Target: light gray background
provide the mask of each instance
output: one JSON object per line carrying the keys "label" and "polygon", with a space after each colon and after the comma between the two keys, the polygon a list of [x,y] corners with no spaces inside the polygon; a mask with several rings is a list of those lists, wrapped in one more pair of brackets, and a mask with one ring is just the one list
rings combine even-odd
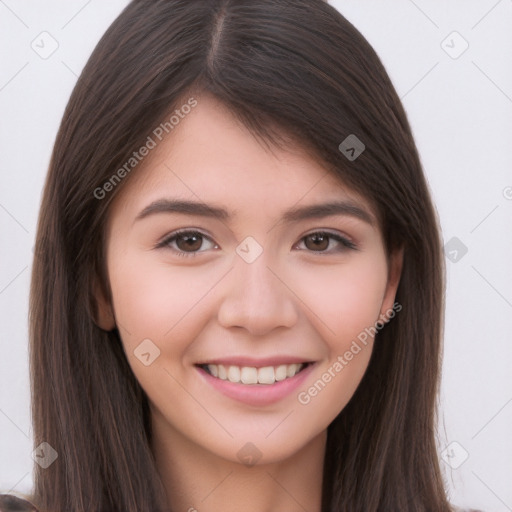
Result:
{"label": "light gray background", "polygon": [[[440,447],[451,499],[455,504],[477,506],[488,512],[512,511],[512,338],[509,325],[512,317],[512,222],[512,70],[510,62],[512,43],[512,0],[428,0],[340,0],[331,2],[364,34],[382,59],[406,108],[441,220],[445,243],[450,241],[447,263],[448,274],[445,346],[441,402]],[[0,155],[0,355],[0,492],[30,492],[32,485],[32,433],[30,424],[27,337],[28,294],[37,217],[43,183],[58,126],[75,81],[98,40],[127,2],[90,0],[0,0]],[[56,52],[44,59],[37,52],[49,51],[52,43],[45,31],[59,43]],[[458,55],[465,45],[464,40],[470,45],[464,53]],[[461,243],[468,249],[463,256]]]}

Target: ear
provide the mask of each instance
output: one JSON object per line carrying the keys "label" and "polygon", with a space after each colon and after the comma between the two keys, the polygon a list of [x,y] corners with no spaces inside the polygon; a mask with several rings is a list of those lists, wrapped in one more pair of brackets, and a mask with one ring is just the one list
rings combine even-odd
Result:
{"label": "ear", "polygon": [[116,326],[116,322],[111,303],[106,297],[105,291],[98,278],[96,276],[93,283],[93,300],[94,322],[97,326],[106,331],[112,331]]}
{"label": "ear", "polygon": [[397,290],[400,280],[402,271],[403,263],[404,248],[402,246],[391,254],[388,261],[388,279],[380,313],[380,318],[384,319],[387,323],[389,314],[385,314],[393,309]]}

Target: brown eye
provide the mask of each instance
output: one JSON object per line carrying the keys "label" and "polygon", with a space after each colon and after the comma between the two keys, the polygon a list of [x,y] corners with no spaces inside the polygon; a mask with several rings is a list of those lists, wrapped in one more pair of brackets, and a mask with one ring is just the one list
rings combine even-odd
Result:
{"label": "brown eye", "polygon": [[167,237],[155,247],[157,248],[168,248],[177,255],[186,257],[189,256],[194,256],[198,253],[203,252],[208,249],[208,248],[200,250],[206,239],[211,244],[209,248],[213,248],[218,246],[212,242],[210,238],[200,232],[191,230],[187,231],[183,230],[183,231],[173,233]]}
{"label": "brown eye", "polygon": [[185,251],[192,251],[192,252],[197,250],[201,248],[202,242],[202,236],[198,234],[180,234],[175,237],[178,249]]}
{"label": "brown eye", "polygon": [[[326,250],[329,246],[329,237],[324,234],[320,233],[314,233],[316,234],[309,235],[304,238],[306,247],[309,249],[316,251],[322,251]],[[309,241],[312,243],[308,244],[308,242]]]}
{"label": "brown eye", "polygon": [[[307,250],[319,253],[343,252],[348,249],[352,249],[357,250],[357,246],[349,240],[337,234],[328,232],[318,231],[305,236],[302,239]],[[334,247],[333,250],[328,250],[331,240],[335,241],[335,246],[338,245],[338,248]]]}

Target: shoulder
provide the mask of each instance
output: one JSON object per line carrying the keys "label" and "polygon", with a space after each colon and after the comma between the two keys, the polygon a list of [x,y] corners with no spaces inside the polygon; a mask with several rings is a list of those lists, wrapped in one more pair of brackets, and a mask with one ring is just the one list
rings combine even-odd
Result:
{"label": "shoulder", "polygon": [[0,494],[0,512],[38,512],[38,510],[33,504],[26,500],[10,494]]}

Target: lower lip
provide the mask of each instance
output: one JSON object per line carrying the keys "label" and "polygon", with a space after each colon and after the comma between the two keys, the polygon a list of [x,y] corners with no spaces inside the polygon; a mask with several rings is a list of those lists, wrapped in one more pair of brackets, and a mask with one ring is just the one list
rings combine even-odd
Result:
{"label": "lower lip", "polygon": [[270,385],[264,384],[250,384],[234,383],[214,377],[201,367],[195,367],[204,379],[212,386],[226,396],[249,405],[258,406],[270,405],[279,401],[289,395],[299,387],[308,377],[316,364],[312,363],[294,376]]}

